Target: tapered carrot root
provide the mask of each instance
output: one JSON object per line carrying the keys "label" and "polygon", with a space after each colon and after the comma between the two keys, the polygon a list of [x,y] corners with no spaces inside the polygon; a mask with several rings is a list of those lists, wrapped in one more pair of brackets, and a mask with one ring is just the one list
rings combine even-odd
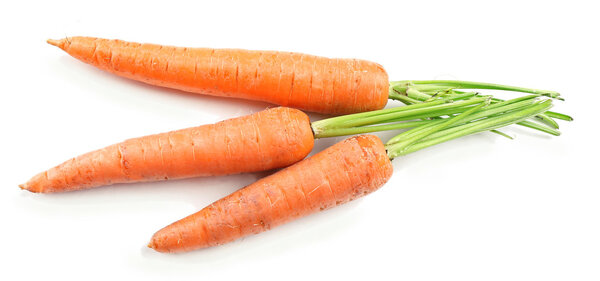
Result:
{"label": "tapered carrot root", "polygon": [[221,175],[268,170],[287,166],[303,159],[312,149],[314,140],[308,116],[299,110],[282,107],[278,107],[242,117],[227,120],[218,123],[132,139],[81,155],[37,175],[20,187],[33,192],[57,192],[77,190],[117,183],[124,183],[204,176]]}
{"label": "tapered carrot root", "polygon": [[155,85],[203,94],[257,100],[327,114],[343,114],[382,109],[388,101],[388,75],[380,65],[372,62],[354,59],[336,59],[289,52],[257,51],[230,49],[187,48],[136,43],[87,37],[70,37],[59,40],[48,40],[48,43],[59,47],[75,58],[117,75]]}
{"label": "tapered carrot root", "polygon": [[336,144],[313,156],[274,174],[260,180],[217,201],[200,211],[166,227],[156,233],[148,246],[160,252],[178,252],[213,246],[229,242],[248,235],[259,233],[286,222],[347,202],[376,190],[391,178],[392,166],[385,149],[378,137],[366,135],[351,138]]}

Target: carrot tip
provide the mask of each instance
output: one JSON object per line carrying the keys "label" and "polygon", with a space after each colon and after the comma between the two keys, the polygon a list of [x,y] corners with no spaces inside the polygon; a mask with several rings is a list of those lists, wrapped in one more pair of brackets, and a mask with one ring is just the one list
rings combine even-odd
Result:
{"label": "carrot tip", "polygon": [[55,46],[61,49],[65,50],[70,44],[71,43],[68,37],[66,37],[66,38],[58,40],[52,39],[48,39],[46,42],[51,45]]}
{"label": "carrot tip", "polygon": [[18,185],[21,190],[25,190],[33,193],[38,193],[42,192],[40,190],[32,189],[30,185],[27,185],[26,183],[24,184],[20,184]]}
{"label": "carrot tip", "polygon": [[62,40],[60,40],[48,39],[46,42],[51,45],[55,46],[60,47],[61,43]]}
{"label": "carrot tip", "polygon": [[154,243],[153,242],[149,242],[147,246],[149,248],[155,249],[154,248]]}

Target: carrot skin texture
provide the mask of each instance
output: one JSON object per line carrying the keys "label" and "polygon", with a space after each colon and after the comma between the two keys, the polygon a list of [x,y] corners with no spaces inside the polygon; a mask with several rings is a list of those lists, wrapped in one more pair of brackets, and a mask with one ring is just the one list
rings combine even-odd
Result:
{"label": "carrot skin texture", "polygon": [[140,182],[203,176],[223,175],[268,170],[288,166],[304,158],[313,149],[314,139],[308,116],[299,110],[283,107],[277,107],[253,114],[216,123],[132,139],[78,156],[35,176],[20,187],[33,192],[50,193],[77,190],[118,183]]}
{"label": "carrot skin texture", "polygon": [[70,37],[59,40],[48,40],[48,43],[59,47],[75,58],[104,70],[127,78],[144,82],[149,84],[203,94],[257,100],[319,113],[332,114],[345,114],[382,109],[387,104],[389,83],[387,74],[381,65],[364,60],[329,58],[290,52],[260,51],[229,49],[187,48],[138,43],[89,37]]}
{"label": "carrot skin texture", "polygon": [[215,202],[198,212],[176,222],[155,233],[148,246],[160,252],[180,252],[220,245],[249,235],[259,233],[292,220],[339,205],[365,195],[378,189],[391,177],[393,168],[383,145],[378,137],[370,135],[363,135],[346,139],[309,158],[262,179]]}

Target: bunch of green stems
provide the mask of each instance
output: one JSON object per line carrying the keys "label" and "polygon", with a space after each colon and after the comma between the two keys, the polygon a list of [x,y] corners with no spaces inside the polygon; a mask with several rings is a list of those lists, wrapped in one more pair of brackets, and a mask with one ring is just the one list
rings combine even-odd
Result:
{"label": "bunch of green stems", "polygon": [[[390,83],[390,98],[404,102],[406,106],[397,107],[336,117],[314,122],[312,126],[316,138],[329,137],[413,128],[390,139],[386,144],[390,158],[406,154],[446,141],[467,135],[486,131],[490,131],[511,138],[496,129],[513,124],[517,124],[556,136],[560,135],[555,119],[571,121],[571,116],[550,111],[554,99],[563,100],[557,92],[539,90],[485,83],[443,80],[434,81],[399,81]],[[461,91],[457,89],[466,89],[479,90],[483,89],[513,91],[527,93],[527,95],[508,100],[497,99],[490,95],[483,95],[476,91]]]}

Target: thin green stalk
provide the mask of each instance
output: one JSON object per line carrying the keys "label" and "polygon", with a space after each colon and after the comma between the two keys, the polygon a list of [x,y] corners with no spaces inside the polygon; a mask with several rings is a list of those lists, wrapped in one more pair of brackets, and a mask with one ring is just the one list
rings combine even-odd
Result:
{"label": "thin green stalk", "polygon": [[[485,109],[475,113],[463,119],[463,123],[466,123],[475,120],[492,116],[499,114],[504,113],[520,110],[534,103],[534,100],[523,100],[516,102],[512,102],[513,100],[503,102],[503,104],[499,103],[487,106]],[[388,141],[388,144],[392,144],[401,140],[405,137],[410,134],[406,131],[407,135],[403,136],[399,135],[392,138]],[[518,99],[520,100],[521,98],[514,99],[516,100]]]}
{"label": "thin green stalk", "polygon": [[421,139],[436,132],[453,125],[459,122],[470,115],[474,113],[483,107],[489,104],[489,99],[484,103],[482,103],[468,110],[461,114],[451,118],[446,119],[438,124],[431,126],[422,126],[400,134],[402,140],[398,142],[393,144],[388,150],[392,149],[399,147],[405,147],[420,140]]}
{"label": "thin green stalk", "polygon": [[352,114],[330,118],[313,122],[313,129],[322,130],[322,129],[339,127],[345,122],[350,120],[359,119],[388,114],[425,108],[429,108],[434,106],[443,104],[451,102],[446,100],[442,99],[426,103],[421,103],[399,107],[384,109],[373,111]]}
{"label": "thin green stalk", "polygon": [[432,97],[433,96],[424,93],[415,88],[410,88],[406,91],[406,95],[410,98],[421,101],[425,101],[431,99]]}
{"label": "thin green stalk", "polygon": [[410,143],[407,145],[399,145],[398,143],[386,145],[388,156],[392,159],[398,156],[405,155],[430,146],[464,136],[476,133],[495,129],[519,122],[545,111],[552,107],[551,99],[532,105],[525,109],[510,113],[469,123],[449,129],[437,132],[438,136],[430,138],[424,139],[415,143]]}
{"label": "thin green stalk", "polygon": [[[552,127],[557,129],[559,128],[558,124],[551,118],[555,118],[560,120],[569,121],[573,121],[573,118],[567,115],[551,111],[548,111],[543,113],[536,116],[539,120]],[[492,102],[500,102],[504,101],[503,99],[493,98]]]}
{"label": "thin green stalk", "polygon": [[416,104],[420,103],[420,101],[398,93],[394,90],[391,90],[388,97],[390,99],[399,101],[407,105]]}
{"label": "thin green stalk", "polygon": [[[513,113],[519,112],[532,106],[540,103],[538,102],[536,103],[530,103],[526,105],[522,106],[518,108],[510,108],[510,105],[500,109],[492,110],[475,114],[464,120],[460,125],[463,125],[468,123],[474,126],[477,122],[471,122],[477,120],[486,120],[483,118],[489,119]],[[526,121],[517,122],[515,123],[521,125],[547,133],[555,135],[560,133],[555,129],[545,126],[541,124],[528,121],[524,120]],[[438,137],[444,134],[449,133],[463,129],[466,127],[459,128],[457,125],[456,127],[448,128],[443,132],[438,132],[431,135],[424,139],[429,139]],[[503,111],[499,113],[497,112],[498,110],[502,110]],[[507,109],[509,110],[504,110],[501,109]]]}
{"label": "thin green stalk", "polygon": [[[558,124],[550,117],[545,113],[541,113],[535,116],[539,121],[553,128],[554,129],[558,129]],[[545,127],[539,126],[534,126],[529,123],[518,123],[518,125],[526,126],[526,127],[542,131],[548,133],[555,134],[559,131],[553,130],[549,130]],[[525,96],[510,100],[513,102],[518,102],[521,100],[525,100],[534,98],[539,96],[542,94],[532,94],[534,95]],[[493,98],[492,101],[495,104],[489,107],[489,109],[494,108],[494,105],[499,107],[502,103],[506,101],[501,99]],[[567,119],[571,117],[563,114],[558,115]],[[444,115],[444,112],[437,112],[441,115]],[[422,117],[416,116],[414,118],[420,118]],[[553,111],[548,113],[553,114]],[[426,95],[425,93],[421,95]],[[447,95],[443,97],[448,97]],[[448,112],[451,114],[453,112]],[[424,99],[423,97],[420,99]]]}
{"label": "thin green stalk", "polygon": [[[456,93],[450,94],[439,95],[442,97],[454,100],[454,101],[467,99],[479,95],[479,93],[477,92],[464,92],[452,91]],[[433,94],[432,97],[433,99]]]}
{"label": "thin green stalk", "polygon": [[549,127],[538,123],[526,120],[518,123],[516,124],[526,127],[544,132],[555,136],[559,136],[561,132],[554,128]]}
{"label": "thin green stalk", "polygon": [[535,116],[535,118],[539,121],[553,128],[558,129],[559,127],[559,126],[556,121],[555,121],[544,113],[542,113]]}
{"label": "thin green stalk", "polygon": [[441,120],[429,120],[411,121],[407,122],[390,124],[369,126],[360,127],[344,128],[334,128],[328,129],[319,134],[315,134],[315,138],[321,138],[343,136],[376,132],[404,129],[408,128],[412,128],[425,125],[437,121],[442,121]]}
{"label": "thin green stalk", "polygon": [[574,120],[571,116],[564,114],[551,111],[548,111],[544,113],[549,117],[553,118],[566,121],[572,121]]}
{"label": "thin green stalk", "polygon": [[[463,114],[482,102],[491,100],[491,104],[483,110],[477,110],[468,116],[464,116],[463,124],[479,118],[487,118],[516,111],[529,104],[533,103],[533,99],[543,94],[548,95],[549,91],[543,91],[524,88],[485,83],[442,80],[432,81],[399,81],[390,83],[390,96],[410,105],[401,107],[391,108],[336,117],[313,122],[312,128],[316,138],[346,135],[407,128],[414,126],[423,126],[422,129],[439,124],[431,121],[446,122],[444,116],[452,117]],[[534,94],[505,101],[487,96],[482,96],[475,92],[456,91],[455,88],[470,88],[475,86],[486,89],[495,89],[510,90],[534,93]],[[542,114],[537,119],[546,126],[533,122],[518,123],[534,129],[555,135],[557,125],[551,117]],[[565,115],[558,115],[564,118],[569,118]],[[420,119],[427,122],[415,121]]]}
{"label": "thin green stalk", "polygon": [[420,87],[426,86],[449,87],[459,89],[483,89],[498,90],[513,91],[527,93],[538,94],[546,96],[553,98],[559,98],[560,94],[558,92],[512,86],[489,83],[467,81],[453,80],[404,80],[402,81],[398,81],[390,82],[390,86],[404,86],[409,87],[414,85]]}
{"label": "thin green stalk", "polygon": [[513,137],[510,136],[502,132],[495,129],[491,130],[490,131],[490,132],[495,133],[499,135],[507,138],[513,140]]}
{"label": "thin green stalk", "polygon": [[444,110],[454,108],[464,107],[469,105],[473,105],[481,103],[488,99],[484,97],[478,98],[480,97],[467,100],[430,106],[425,108],[420,108],[409,110],[384,114],[357,119],[351,119],[346,121],[339,124],[339,126],[348,127],[363,126],[365,125],[376,124],[384,122],[388,122],[390,120],[397,120],[401,118],[413,119],[415,118],[411,116],[421,115],[427,113],[431,116],[439,116],[436,112],[439,110]]}

